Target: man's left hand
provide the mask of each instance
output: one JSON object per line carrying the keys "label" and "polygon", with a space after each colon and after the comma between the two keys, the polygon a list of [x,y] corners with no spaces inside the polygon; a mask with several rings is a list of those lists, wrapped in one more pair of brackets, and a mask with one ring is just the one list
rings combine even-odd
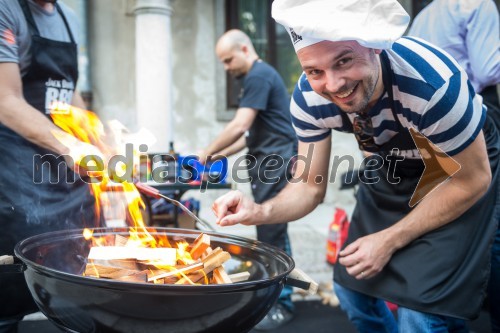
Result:
{"label": "man's left hand", "polygon": [[349,274],[357,279],[367,279],[375,276],[383,269],[392,256],[394,250],[388,243],[387,238],[383,231],[382,231],[358,239],[349,245],[339,253],[339,263],[344,266]]}

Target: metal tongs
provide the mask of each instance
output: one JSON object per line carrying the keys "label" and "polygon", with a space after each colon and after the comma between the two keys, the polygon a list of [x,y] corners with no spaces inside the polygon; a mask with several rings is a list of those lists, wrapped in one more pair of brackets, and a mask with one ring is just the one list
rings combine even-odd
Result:
{"label": "metal tongs", "polygon": [[135,185],[139,192],[152,197],[157,198],[162,198],[166,200],[182,210],[183,211],[196,221],[197,225],[200,230],[206,230],[215,231],[214,227],[213,227],[208,223],[202,220],[193,213],[185,206],[180,202],[167,196],[161,194],[159,190],[153,187],[140,182],[136,182]]}

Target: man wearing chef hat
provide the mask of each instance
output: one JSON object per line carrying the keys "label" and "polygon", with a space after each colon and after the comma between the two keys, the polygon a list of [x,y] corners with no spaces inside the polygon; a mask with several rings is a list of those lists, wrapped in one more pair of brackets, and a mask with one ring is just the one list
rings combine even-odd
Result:
{"label": "man wearing chef hat", "polygon": [[[498,219],[498,193],[497,168],[500,147],[497,129],[483,106],[481,97],[474,92],[463,69],[448,54],[421,40],[413,38],[401,38],[409,21],[408,15],[396,0],[274,0],[272,17],[287,29],[304,72],[298,81],[291,103],[292,121],[299,140],[299,154],[305,155],[312,144],[313,154],[311,165],[297,165],[296,178],[277,197],[258,205],[237,191],[231,192],[216,200],[213,207],[220,225],[278,223],[296,220],[310,212],[322,201],[327,188],[332,129],[354,134],[361,150],[372,153],[357,194],[357,205],[353,214],[347,242],[340,254],[334,273],[337,293],[348,316],[360,332],[396,332],[398,326],[382,300],[387,300],[399,305],[398,320],[400,332],[466,331],[465,320],[475,318],[479,313],[489,272],[489,250]],[[424,196],[416,205],[409,204],[425,168],[409,129],[424,136],[450,160],[458,162],[459,170]]]}

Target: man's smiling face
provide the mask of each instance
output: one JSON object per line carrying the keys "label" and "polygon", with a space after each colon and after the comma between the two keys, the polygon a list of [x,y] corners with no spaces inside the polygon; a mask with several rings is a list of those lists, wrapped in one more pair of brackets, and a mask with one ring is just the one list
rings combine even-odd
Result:
{"label": "man's smiling face", "polygon": [[299,50],[297,56],[312,88],[317,93],[334,103],[342,110],[347,113],[353,113],[366,112],[368,108],[374,105],[383,92],[383,85],[380,79],[381,72],[379,59],[377,55],[381,51],[364,47],[353,41],[342,41],[338,42],[322,41]]}

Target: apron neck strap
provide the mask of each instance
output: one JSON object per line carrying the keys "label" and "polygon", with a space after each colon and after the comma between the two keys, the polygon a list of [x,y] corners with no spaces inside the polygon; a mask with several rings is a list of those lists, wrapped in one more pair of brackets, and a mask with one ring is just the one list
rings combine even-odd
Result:
{"label": "apron neck strap", "polygon": [[[40,33],[34,19],[27,0],[18,0],[27,22],[33,34],[40,36]],[[62,18],[70,38],[71,43],[75,43],[74,37],[66,18],[59,4],[55,3],[56,10],[60,14]]]}
{"label": "apron neck strap", "polygon": [[40,35],[38,28],[35,22],[28,4],[27,0],[19,0],[19,3],[28,24],[33,33],[37,35]]}
{"label": "apron neck strap", "polygon": [[55,3],[56,8],[58,12],[61,16],[63,20],[70,38],[71,43],[75,44],[75,40],[72,32],[68,23],[67,19],[58,3]]}

